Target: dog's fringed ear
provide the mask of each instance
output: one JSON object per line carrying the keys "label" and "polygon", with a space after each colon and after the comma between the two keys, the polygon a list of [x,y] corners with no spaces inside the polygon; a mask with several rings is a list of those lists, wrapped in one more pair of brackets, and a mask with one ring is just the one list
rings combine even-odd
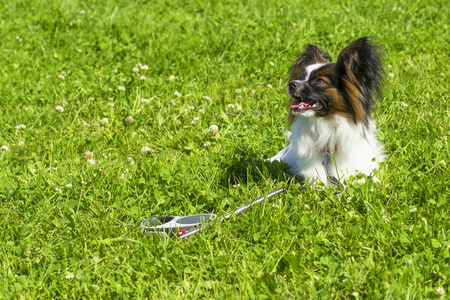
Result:
{"label": "dog's fringed ear", "polygon": [[338,78],[339,78],[344,89],[346,98],[354,110],[356,118],[355,122],[361,121],[367,124],[369,115],[372,111],[374,103],[374,96],[378,97],[381,101],[382,96],[381,89],[383,82],[383,78],[384,72],[379,53],[379,47],[371,43],[367,37],[363,37],[354,41],[341,51],[338,57],[335,70]]}
{"label": "dog's fringed ear", "polygon": [[293,80],[298,80],[303,70],[309,65],[320,63],[327,63],[332,61],[328,54],[320,50],[317,46],[311,45],[307,45],[304,52],[300,54],[298,59],[293,63],[289,71],[290,75],[289,82]]}

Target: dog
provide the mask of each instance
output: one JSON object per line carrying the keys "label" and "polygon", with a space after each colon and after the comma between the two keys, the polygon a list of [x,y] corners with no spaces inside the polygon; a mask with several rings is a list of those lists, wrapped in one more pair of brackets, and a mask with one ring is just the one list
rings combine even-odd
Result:
{"label": "dog", "polygon": [[304,178],[307,182],[320,181],[329,186],[336,183],[332,180],[344,180],[359,173],[373,176],[373,172],[385,158],[383,147],[377,139],[376,125],[371,116],[373,112],[376,98],[381,100],[382,96],[381,88],[383,83],[384,73],[378,46],[367,37],[362,37],[352,42],[339,53],[336,63],[332,62],[329,55],[313,45],[308,45],[305,50],[293,64],[290,69],[290,75],[287,91],[290,101],[288,120],[292,128],[289,138],[289,144],[269,160],[283,162],[289,165],[291,172]]}

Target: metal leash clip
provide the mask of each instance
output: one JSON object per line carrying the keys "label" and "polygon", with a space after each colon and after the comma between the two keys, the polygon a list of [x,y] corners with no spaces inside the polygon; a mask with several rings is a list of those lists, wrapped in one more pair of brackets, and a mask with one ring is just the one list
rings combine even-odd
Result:
{"label": "metal leash clip", "polygon": [[342,188],[342,186],[339,180],[331,174],[328,164],[328,163],[332,157],[331,153],[327,151],[324,151],[323,154],[323,159],[322,163],[325,169],[328,182],[333,185],[338,187]]}

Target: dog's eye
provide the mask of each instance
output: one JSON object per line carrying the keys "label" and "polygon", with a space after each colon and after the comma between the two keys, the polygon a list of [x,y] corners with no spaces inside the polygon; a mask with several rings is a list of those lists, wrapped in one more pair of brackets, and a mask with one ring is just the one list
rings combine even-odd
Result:
{"label": "dog's eye", "polygon": [[325,80],[322,78],[318,78],[316,79],[316,83],[322,84],[320,83],[325,83]]}

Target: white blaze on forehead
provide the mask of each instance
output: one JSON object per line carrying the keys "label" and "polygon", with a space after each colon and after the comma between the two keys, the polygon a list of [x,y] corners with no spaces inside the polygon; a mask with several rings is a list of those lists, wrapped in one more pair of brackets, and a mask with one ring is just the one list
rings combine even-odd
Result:
{"label": "white blaze on forehead", "polygon": [[316,63],[318,64],[313,64],[306,67],[305,69],[307,74],[304,80],[304,81],[308,81],[310,76],[313,71],[318,69],[322,66],[326,64],[327,63]]}

